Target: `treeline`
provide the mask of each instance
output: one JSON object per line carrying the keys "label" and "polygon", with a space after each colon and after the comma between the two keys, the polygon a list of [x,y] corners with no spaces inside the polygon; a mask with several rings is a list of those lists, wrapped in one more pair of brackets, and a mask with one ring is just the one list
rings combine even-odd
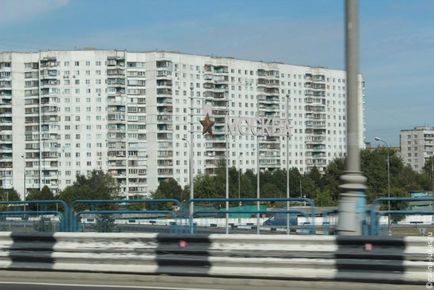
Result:
{"label": "treeline", "polygon": [[[344,159],[334,159],[327,167],[323,175],[314,167],[309,173],[301,174],[296,167],[289,170],[290,196],[313,198],[318,206],[335,206],[339,198],[340,177],[344,171]],[[421,173],[417,173],[409,166],[405,166],[395,150],[390,150],[390,180],[391,196],[409,196],[410,191],[426,191],[432,189],[432,179],[431,164],[433,159],[429,160]],[[387,174],[387,147],[361,151],[361,170],[367,178],[367,199],[369,203],[376,198],[387,196],[388,189]],[[215,176],[203,175],[196,176],[194,180],[194,194],[196,198],[206,198],[225,197],[226,179],[224,163],[218,168]],[[239,178],[240,171],[233,167],[229,169],[229,198],[253,198],[257,196],[257,175],[251,170],[244,171]],[[277,169],[272,171],[260,172],[260,187],[261,197],[286,197],[286,170]],[[161,182],[153,198],[175,198],[182,201],[188,200],[190,187],[182,188],[174,179]]]}
{"label": "treeline", "polygon": [[[301,174],[295,167],[289,170],[290,197],[305,197],[314,199],[317,206],[331,206],[336,205],[339,198],[339,191],[340,177],[344,171],[344,159],[336,159],[328,165],[323,175],[315,167],[309,173]],[[42,200],[61,199],[69,203],[74,200],[83,199],[113,199],[121,197],[119,187],[115,179],[108,174],[98,170],[94,170],[88,176],[78,175],[75,182],[56,195],[51,192],[48,187],[32,191],[26,196],[26,200]],[[390,166],[391,196],[408,196],[410,191],[427,191],[432,189],[432,167],[433,157],[428,161],[421,173],[417,173],[408,166],[404,166],[396,151],[390,151]],[[367,198],[369,202],[378,197],[387,196],[387,148],[377,148],[377,149],[361,151],[361,166],[363,173],[367,178]],[[194,193],[196,198],[208,198],[225,197],[226,177],[224,164],[218,168],[215,176],[203,175],[196,176],[194,180]],[[254,198],[257,194],[257,175],[251,170],[247,170],[239,176],[240,172],[232,166],[229,170],[229,198]],[[277,169],[273,171],[260,172],[260,187],[261,197],[286,197],[286,170]],[[181,201],[188,201],[190,189],[188,185],[182,188],[173,178],[168,180],[161,182],[156,192],[152,194],[152,198],[175,198]],[[0,188],[0,200],[20,200],[19,196],[14,189],[7,190]]]}
{"label": "treeline", "polygon": [[[40,190],[34,189],[27,193],[25,200],[51,200],[60,199],[70,204],[74,200],[86,200],[90,199],[94,200],[96,199],[105,200],[119,198],[120,190],[119,192],[119,187],[116,181],[111,175],[100,170],[92,170],[89,175],[77,175],[76,180],[72,185],[67,187],[55,196],[46,185]],[[0,188],[0,200],[3,201],[9,200],[10,201],[17,201],[21,200],[20,197],[15,189],[6,189]]]}

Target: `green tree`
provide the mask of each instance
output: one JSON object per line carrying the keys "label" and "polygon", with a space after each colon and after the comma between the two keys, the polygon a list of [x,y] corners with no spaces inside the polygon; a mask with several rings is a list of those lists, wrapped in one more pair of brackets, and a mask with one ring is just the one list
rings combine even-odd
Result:
{"label": "green tree", "polygon": [[302,192],[302,196],[308,198],[314,198],[316,191],[321,190],[321,189],[317,187],[314,181],[307,175],[303,176],[301,176],[301,181],[302,189],[301,187]]}
{"label": "green tree", "polygon": [[156,191],[152,196],[155,199],[176,199],[180,201],[182,201],[183,200],[182,195],[182,188],[175,179],[171,178],[169,178],[169,179],[161,181]]}
{"label": "green tree", "polygon": [[340,158],[336,159],[334,159],[326,168],[325,172],[322,177],[323,190],[326,192],[330,193],[333,201],[334,203],[338,202],[340,189],[339,190],[340,180],[340,176],[343,174],[344,170],[344,159]]}
{"label": "green tree", "polygon": [[[276,169],[272,171],[271,172],[271,177],[267,182],[274,184],[277,187],[278,191],[276,194],[280,194],[277,196],[268,196],[271,197],[286,197],[286,170]],[[264,192],[266,192],[265,189]]]}
{"label": "green tree", "polygon": [[241,177],[241,198],[252,198],[256,197],[256,183],[257,179],[256,175],[251,169],[245,171]]}
{"label": "green tree", "polygon": [[226,194],[225,195],[226,189],[226,163],[224,159],[223,159],[219,161],[219,164],[216,170],[216,174],[212,177],[213,183],[215,187],[215,196],[213,197],[217,197],[224,198]]}
{"label": "green tree", "polygon": [[44,186],[41,190],[35,189],[31,190],[29,194],[26,196],[26,200],[30,201],[33,200],[51,200],[55,199],[55,198],[48,186]]}
{"label": "green tree", "polygon": [[0,200],[3,201],[20,201],[21,199],[19,195],[15,189],[14,188],[10,189],[6,189],[0,188]]}
{"label": "green tree", "polygon": [[401,171],[397,177],[397,181],[396,188],[400,190],[400,191],[403,190],[407,192],[416,191],[422,191],[423,189],[422,185],[420,183],[421,179],[421,175],[414,171],[412,169],[409,165],[406,165]]}
{"label": "green tree", "polygon": [[[151,194],[153,199],[176,199],[181,202],[185,200],[184,193],[181,187],[175,179],[171,178],[166,180],[160,181],[159,185],[155,193]],[[173,202],[165,202],[163,203],[150,204],[149,208],[154,209],[173,209],[175,205]]]}
{"label": "green tree", "polygon": [[301,177],[302,177],[298,169],[296,168],[291,168],[289,171],[290,187],[291,197],[299,197],[301,192],[300,189],[300,185]]}
{"label": "green tree", "polygon": [[199,175],[195,177],[194,188],[194,192],[195,198],[211,198],[224,197],[224,194],[222,197],[217,190],[218,187],[216,183],[217,183],[217,178],[213,176],[207,175]]}
{"label": "green tree", "polygon": [[326,190],[320,191],[320,190],[315,192],[314,201],[315,199],[315,206],[321,207],[325,207],[332,206],[336,205],[336,203],[333,199],[333,195],[331,191],[327,189]]}
{"label": "green tree", "polygon": [[231,167],[230,169],[229,167],[229,197],[232,198],[238,198],[239,194],[238,190],[239,186],[238,187],[239,181],[239,172],[235,167]]}
{"label": "green tree", "polygon": [[[41,190],[37,189],[35,189],[31,190],[29,194],[25,197],[27,201],[48,200],[52,200],[56,199],[51,191],[48,186],[45,185]],[[55,210],[56,206],[52,204],[53,205],[41,204],[29,204],[29,208],[32,210]]]}
{"label": "green tree", "polygon": [[[133,202],[135,203],[130,203],[127,205],[127,209],[130,210],[142,210],[146,208],[146,206],[144,202]],[[138,195],[134,195],[136,196],[130,196],[130,200],[139,200],[143,199],[143,197]]]}
{"label": "green tree", "polygon": [[434,156],[429,158],[425,161],[425,163],[423,169],[424,172],[430,176],[430,178],[432,178],[434,170]]}
{"label": "green tree", "polygon": [[367,178],[368,195],[370,191],[376,195],[379,193],[387,193],[387,152],[384,150],[377,150],[361,150],[361,169],[363,173]]}
{"label": "green tree", "polygon": [[[14,188],[10,189],[6,189],[0,188],[0,201],[19,201],[21,200],[20,197],[17,192]],[[0,205],[0,210],[5,210],[7,207],[7,205]]]}
{"label": "green tree", "polygon": [[317,190],[323,187],[323,183],[322,176],[320,172],[316,166],[314,166],[306,175],[306,177],[310,179]]}
{"label": "green tree", "polygon": [[81,199],[84,200],[108,200],[116,198],[119,194],[119,187],[116,180],[109,174],[104,172],[100,170],[94,170],[88,175],[77,175],[76,180],[72,185],[67,187],[60,193],[59,198],[63,200],[68,203],[71,203],[72,201]]}
{"label": "green tree", "polygon": [[283,193],[282,192],[275,183],[267,183],[265,184],[264,184],[261,197],[268,198],[276,198],[283,197]]}

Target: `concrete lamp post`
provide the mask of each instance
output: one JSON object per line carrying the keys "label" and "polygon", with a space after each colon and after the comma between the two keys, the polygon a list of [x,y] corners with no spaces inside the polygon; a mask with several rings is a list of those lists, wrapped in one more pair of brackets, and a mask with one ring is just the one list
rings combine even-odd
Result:
{"label": "concrete lamp post", "polygon": [[340,187],[342,191],[339,202],[339,218],[337,228],[338,235],[362,235],[365,215],[365,207],[366,199],[365,195],[366,187],[366,179],[362,174],[360,168],[360,139],[361,134],[360,129],[360,104],[358,72],[358,0],[346,0],[345,5],[345,53],[346,70],[347,125],[347,154],[345,171],[341,178],[342,183]]}

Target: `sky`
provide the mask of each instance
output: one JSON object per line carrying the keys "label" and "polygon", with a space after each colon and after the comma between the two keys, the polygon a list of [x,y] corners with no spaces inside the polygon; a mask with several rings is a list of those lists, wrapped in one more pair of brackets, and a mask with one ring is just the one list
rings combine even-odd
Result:
{"label": "sky", "polygon": [[[124,49],[136,51],[167,50],[206,55],[227,56],[245,59],[283,62],[285,63],[344,69],[344,0],[130,0],[0,0],[0,51],[28,51],[87,48],[110,49]],[[399,146],[399,130],[422,126],[434,126],[434,33],[434,0],[360,0],[360,71],[366,80],[365,101],[366,140],[376,146],[375,137],[380,137],[393,146]]]}

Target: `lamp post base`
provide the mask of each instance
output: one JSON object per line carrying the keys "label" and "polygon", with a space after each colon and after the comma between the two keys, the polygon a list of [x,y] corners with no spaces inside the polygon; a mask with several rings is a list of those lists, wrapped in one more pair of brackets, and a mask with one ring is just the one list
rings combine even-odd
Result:
{"label": "lamp post base", "polygon": [[365,223],[365,218],[366,214],[365,210],[366,204],[366,197],[365,193],[366,189],[366,178],[359,172],[346,172],[341,177],[342,183],[340,187],[342,191],[340,195],[339,210],[339,216],[337,228],[337,233],[340,235],[363,235],[363,226]]}

